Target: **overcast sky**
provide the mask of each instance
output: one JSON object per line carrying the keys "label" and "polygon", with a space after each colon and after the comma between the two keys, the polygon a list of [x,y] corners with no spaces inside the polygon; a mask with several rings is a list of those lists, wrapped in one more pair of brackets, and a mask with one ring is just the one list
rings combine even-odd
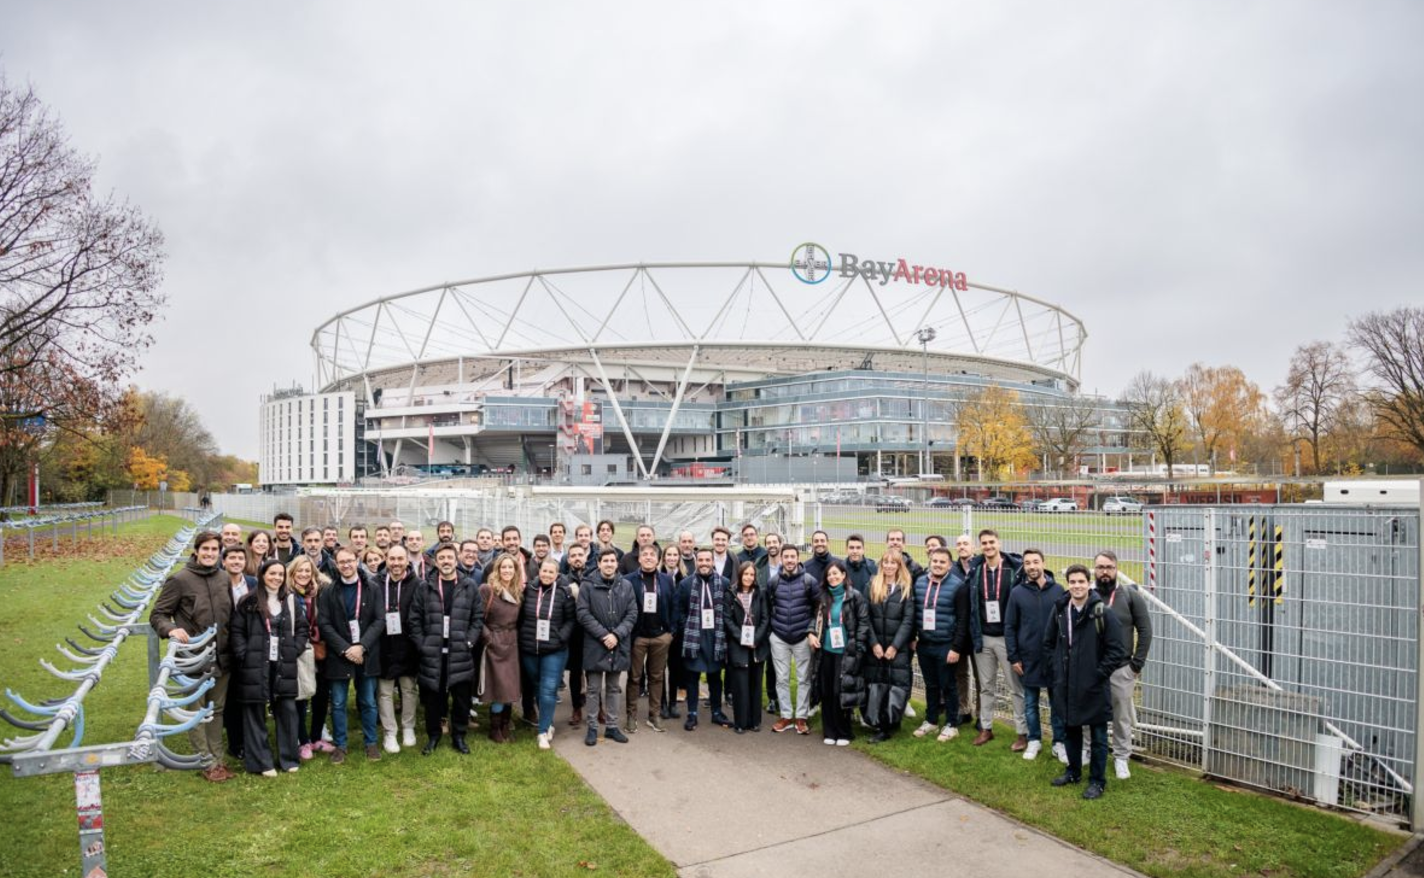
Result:
{"label": "overcast sky", "polygon": [[518,4],[20,2],[3,2],[0,59],[13,85],[30,82],[62,117],[77,147],[100,158],[100,184],[128,197],[159,222],[167,238],[166,310],[136,383],[188,397],[226,450],[256,459],[258,397],[276,384],[313,381],[312,330],[333,313],[375,297],[449,280],[539,268],[632,261],[785,259],[793,244],[811,239],[854,252],[916,256],[1065,306],[1087,324],[1084,389],[1116,394],[1139,368],[1179,375],[1190,362],[1236,363],[1265,388],[1277,384],[1297,343],[1340,338],[1346,317],[1419,301],[1424,265],[1424,4],[1413,2],[952,3]]}

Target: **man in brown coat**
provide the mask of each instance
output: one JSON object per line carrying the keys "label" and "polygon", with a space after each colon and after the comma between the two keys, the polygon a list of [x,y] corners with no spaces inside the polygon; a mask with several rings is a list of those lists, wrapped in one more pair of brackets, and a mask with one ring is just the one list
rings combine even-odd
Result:
{"label": "man in brown coat", "polygon": [[195,752],[211,759],[214,763],[202,773],[208,781],[221,782],[235,776],[223,763],[222,720],[229,680],[230,655],[228,645],[229,621],[234,607],[225,572],[218,566],[221,539],[218,533],[203,531],[195,538],[193,555],[184,567],[166,580],[151,611],[149,622],[158,636],[185,643],[216,625],[214,664],[217,670],[213,686],[196,706],[212,705],[213,717],[189,731],[189,737]]}

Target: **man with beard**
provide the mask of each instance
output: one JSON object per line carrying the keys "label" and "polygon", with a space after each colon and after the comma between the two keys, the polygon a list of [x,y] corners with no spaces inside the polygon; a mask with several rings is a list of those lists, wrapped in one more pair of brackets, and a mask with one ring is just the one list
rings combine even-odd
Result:
{"label": "man with beard", "polygon": [[1112,746],[1116,778],[1123,780],[1130,778],[1129,760],[1132,750],[1131,730],[1135,722],[1134,691],[1149,652],[1152,636],[1151,623],[1146,601],[1134,585],[1124,583],[1118,573],[1117,558],[1113,552],[1104,550],[1097,555],[1094,561],[1097,593],[1116,617],[1123,651],[1128,662],[1115,670],[1110,682],[1112,709]]}
{"label": "man with beard", "polygon": [[982,562],[975,566],[969,578],[971,609],[978,623],[982,642],[973,655],[980,691],[978,720],[980,729],[973,746],[982,746],[994,739],[992,722],[1000,674],[1004,677],[1012,701],[1017,738],[1010,750],[1021,753],[1027,746],[1027,728],[1024,716],[1023,690],[1018,676],[1011,671],[1004,635],[1004,620],[1010,591],[1018,577],[1021,564],[1001,551],[998,534],[990,529],[983,529],[979,535]]}
{"label": "man with beard", "polygon": [[452,745],[462,755],[470,752],[465,739],[468,729],[475,672],[475,645],[479,642],[483,625],[483,608],[478,596],[478,586],[472,578],[458,576],[456,551],[449,545],[437,549],[435,576],[417,587],[411,613],[411,636],[419,654],[419,683],[425,707],[427,742],[422,750],[422,755],[430,755],[438,746],[442,736],[441,727],[448,706]]}
{"label": "man with beard", "polygon": [[[381,575],[385,628],[381,649],[381,678],[378,682],[378,715],[384,734],[383,748],[388,753],[398,753],[402,747],[416,746],[415,727],[418,695],[417,676],[419,669],[419,654],[411,635],[411,610],[420,582],[410,568],[407,550],[400,546],[394,546],[387,552],[386,571]],[[397,687],[400,695],[400,726],[398,730],[395,705]],[[401,741],[397,742],[397,731],[402,733]]]}
{"label": "man with beard", "polygon": [[[800,564],[799,551],[795,545],[785,544],[780,551],[781,567],[769,577],[767,589],[771,615],[771,650],[776,669],[777,700],[780,707],[781,716],[772,727],[772,732],[781,733],[794,727],[798,734],[809,735],[809,705],[811,686],[811,650],[806,638],[815,615],[820,597],[819,584]],[[796,670],[797,691],[794,706],[791,697],[791,667],[794,659]]]}
{"label": "man with beard", "polygon": [[727,658],[724,625],[725,597],[729,581],[716,572],[713,550],[703,547],[696,551],[697,572],[678,584],[678,623],[683,633],[683,655],[688,695],[688,711],[684,726],[686,731],[693,731],[698,724],[700,679],[704,673],[707,677],[712,722],[723,727],[732,727],[722,708],[723,698],[721,672]]}
{"label": "man with beard", "polygon": [[620,678],[631,666],[631,637],[637,621],[639,609],[631,584],[617,575],[619,556],[610,546],[599,551],[598,573],[581,584],[576,605],[579,624],[584,630],[584,672],[587,679],[588,702],[586,745],[596,746],[598,719],[601,707],[605,718],[605,739],[626,744],[629,740],[617,727],[623,708]]}
{"label": "man with beard", "polygon": [[[566,669],[572,709],[568,724],[572,727],[583,725],[583,708],[586,702],[583,667],[584,633],[581,625],[575,624],[569,643],[569,655]],[[586,563],[587,547],[585,543],[576,541],[568,547],[564,561],[561,565],[561,583],[571,591],[576,601],[582,583],[591,573]],[[582,530],[591,538],[591,530],[585,525],[575,531]]]}

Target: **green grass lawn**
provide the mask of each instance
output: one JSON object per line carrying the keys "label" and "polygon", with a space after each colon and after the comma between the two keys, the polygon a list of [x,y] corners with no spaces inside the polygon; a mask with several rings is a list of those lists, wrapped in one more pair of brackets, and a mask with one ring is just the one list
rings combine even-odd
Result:
{"label": "green grass lawn", "polygon": [[[210,785],[193,772],[166,772],[147,766],[104,770],[102,778],[109,865],[114,874],[126,876],[261,875],[571,875],[596,871],[618,875],[672,875],[674,868],[615,815],[556,754],[536,750],[532,734],[521,734],[517,744],[497,747],[472,734],[472,756],[460,757],[447,747],[428,759],[411,750],[370,765],[358,751],[339,768],[320,756],[294,774],[271,779],[244,775],[223,785]],[[31,700],[67,695],[73,688],[38,668],[41,656],[66,665],[53,648],[134,565],[157,549],[181,522],[176,517],[158,516],[122,528],[119,536],[95,541],[78,557],[33,565],[9,564],[0,572],[0,683]],[[73,874],[79,866],[72,775],[17,779],[5,768],[0,787],[0,876]],[[86,744],[132,738],[147,694],[144,644],[133,639],[86,701]],[[175,750],[187,751],[187,738],[169,739]]]}
{"label": "green grass lawn", "polygon": [[1093,803],[1080,799],[1084,784],[1055,789],[1049,783],[1064,767],[1046,751],[1030,763],[1008,749],[1014,738],[1012,727],[997,726],[995,740],[981,748],[972,747],[972,730],[945,744],[910,736],[916,720],[906,720],[906,730],[885,743],[871,746],[863,736],[853,746],[891,767],[906,771],[1092,852],[1150,875],[1174,878],[1255,875],[1277,878],[1357,878],[1406,839],[1327,811],[1237,789],[1221,787],[1186,772],[1133,762],[1131,779],[1116,781],[1109,761],[1107,794]]}

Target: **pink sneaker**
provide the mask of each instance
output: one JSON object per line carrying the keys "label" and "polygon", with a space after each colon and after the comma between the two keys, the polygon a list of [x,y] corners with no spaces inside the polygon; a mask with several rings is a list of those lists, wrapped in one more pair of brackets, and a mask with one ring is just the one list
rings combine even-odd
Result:
{"label": "pink sneaker", "polygon": [[314,752],[332,753],[335,749],[333,744],[325,741],[320,741],[312,743],[311,747]]}
{"label": "pink sneaker", "polygon": [[300,759],[303,761],[308,761],[313,758],[312,745],[308,744],[300,746],[299,753]]}

